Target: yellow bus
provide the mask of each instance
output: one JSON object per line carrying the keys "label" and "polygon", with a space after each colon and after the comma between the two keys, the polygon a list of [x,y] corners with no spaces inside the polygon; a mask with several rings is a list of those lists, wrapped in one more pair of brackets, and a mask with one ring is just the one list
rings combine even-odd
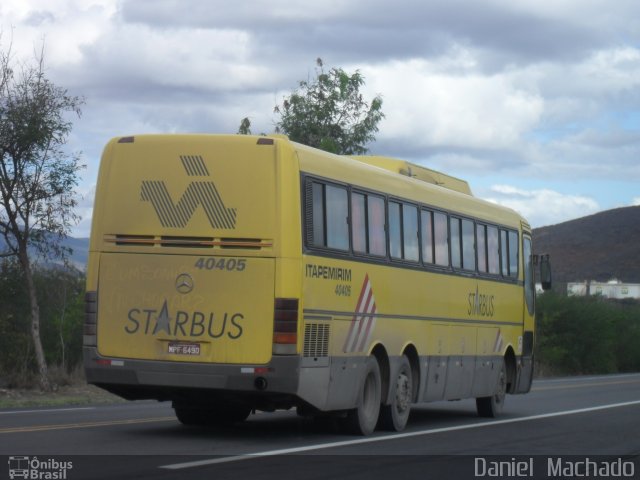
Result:
{"label": "yellow bus", "polygon": [[535,293],[530,226],[512,210],[474,198],[466,182],[401,160],[374,156],[355,157],[337,156],[289,141],[284,136],[203,135],[141,135],[115,138],[104,149],[98,178],[89,253],[84,334],[84,363],[88,381],[125,398],[172,401],[178,419],[185,424],[218,424],[245,420],[252,411],[296,408],[302,416],[337,415],[350,431],[366,435],[378,428],[400,431],[406,426],[412,403],[475,398],[480,416],[495,416],[501,411],[506,394],[526,393],[530,390],[533,367]]}

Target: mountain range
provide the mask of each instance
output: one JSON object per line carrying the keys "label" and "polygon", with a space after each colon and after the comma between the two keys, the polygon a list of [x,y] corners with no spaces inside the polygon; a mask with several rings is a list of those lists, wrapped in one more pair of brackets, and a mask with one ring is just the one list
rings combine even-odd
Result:
{"label": "mountain range", "polygon": [[566,291],[566,282],[593,280],[604,282],[615,278],[625,283],[640,283],[640,205],[609,210],[555,225],[533,229],[534,253],[545,253],[550,254],[555,289]]}
{"label": "mountain range", "polygon": [[[89,245],[89,238],[76,238],[67,236],[63,241],[62,245],[71,249],[72,253],[68,257],[68,261],[77,269],[84,273],[88,257]],[[59,265],[63,263],[60,260],[54,259],[42,259],[39,255],[37,251],[30,249],[30,257],[32,261],[40,265]],[[4,251],[6,245],[3,238],[0,238],[0,252]]]}

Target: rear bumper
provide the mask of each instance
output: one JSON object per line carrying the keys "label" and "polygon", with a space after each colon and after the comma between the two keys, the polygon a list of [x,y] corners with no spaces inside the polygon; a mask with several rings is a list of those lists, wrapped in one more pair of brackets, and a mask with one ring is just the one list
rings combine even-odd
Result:
{"label": "rear bumper", "polygon": [[[160,400],[172,400],[179,396],[186,389],[234,392],[264,396],[275,395],[293,395],[297,394],[300,363],[300,356],[272,357],[271,361],[265,365],[235,365],[137,360],[103,357],[97,351],[96,347],[86,347],[82,348],[86,376],[88,383],[97,385],[128,399],[154,398]],[[259,378],[267,382],[255,382]]]}

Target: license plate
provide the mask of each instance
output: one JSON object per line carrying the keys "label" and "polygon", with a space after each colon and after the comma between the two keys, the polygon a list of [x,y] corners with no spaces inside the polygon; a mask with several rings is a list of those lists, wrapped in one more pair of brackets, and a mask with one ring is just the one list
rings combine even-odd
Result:
{"label": "license plate", "polygon": [[189,355],[193,356],[200,355],[200,344],[196,343],[172,342],[168,342],[168,354]]}

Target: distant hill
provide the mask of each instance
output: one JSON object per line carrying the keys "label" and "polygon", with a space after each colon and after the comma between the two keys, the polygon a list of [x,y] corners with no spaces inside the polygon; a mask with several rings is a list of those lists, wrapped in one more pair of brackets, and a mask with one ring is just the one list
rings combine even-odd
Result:
{"label": "distant hill", "polygon": [[[85,271],[86,264],[88,258],[89,242],[89,238],[80,238],[68,237],[61,243],[65,246],[72,249],[72,254],[68,257],[71,264],[81,271]],[[0,238],[0,251],[4,250],[5,245],[4,240]],[[54,260],[53,262],[45,261],[44,264],[58,264],[58,261]],[[36,255],[35,252],[30,252],[30,255]],[[41,259],[36,262],[42,263]]]}
{"label": "distant hill", "polygon": [[72,262],[75,267],[84,272],[88,258],[89,244],[89,238],[81,238],[67,237],[66,241],[64,242],[66,246],[72,248],[72,253],[70,257],[70,261]]}
{"label": "distant hill", "polygon": [[555,288],[565,291],[567,282],[590,280],[605,281],[616,278],[625,283],[640,283],[640,206],[610,210],[555,225],[533,229],[534,253],[550,253]]}

